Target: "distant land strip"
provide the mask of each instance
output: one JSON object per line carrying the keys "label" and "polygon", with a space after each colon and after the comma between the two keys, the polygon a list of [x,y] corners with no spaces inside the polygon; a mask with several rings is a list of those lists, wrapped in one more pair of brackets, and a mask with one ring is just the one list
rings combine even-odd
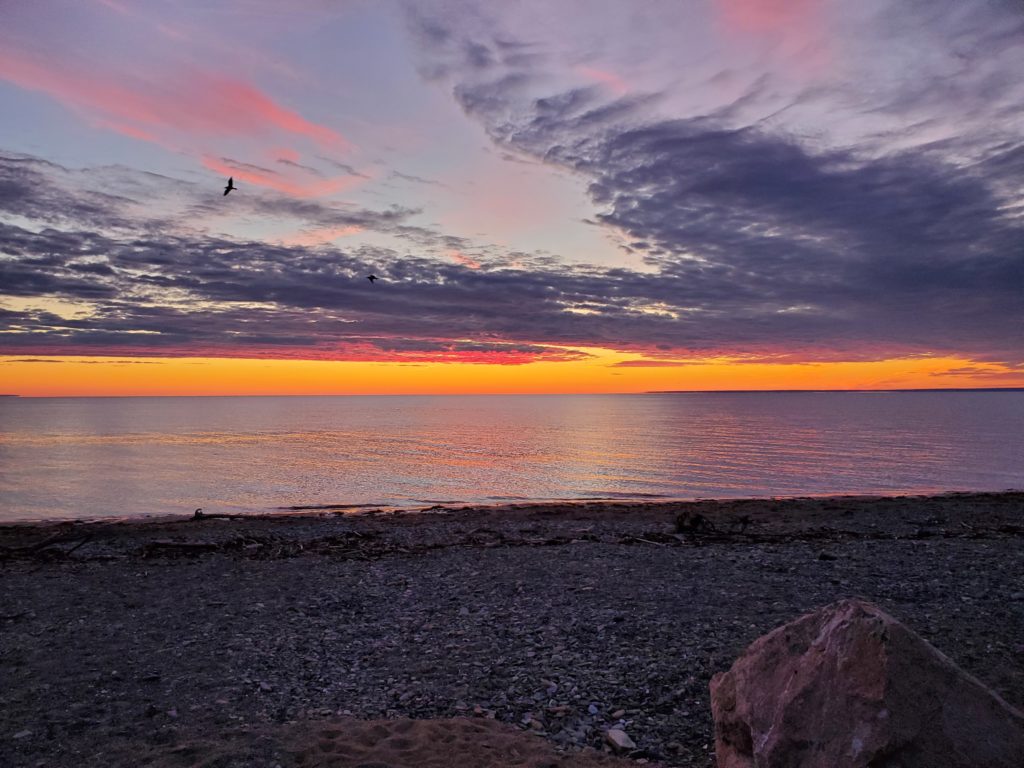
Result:
{"label": "distant land strip", "polygon": [[768,394],[791,393],[878,393],[947,392],[1024,392],[1024,387],[981,387],[943,388],[910,388],[888,389],[782,389],[760,390],[743,389],[733,390],[661,390],[647,391],[642,394]]}

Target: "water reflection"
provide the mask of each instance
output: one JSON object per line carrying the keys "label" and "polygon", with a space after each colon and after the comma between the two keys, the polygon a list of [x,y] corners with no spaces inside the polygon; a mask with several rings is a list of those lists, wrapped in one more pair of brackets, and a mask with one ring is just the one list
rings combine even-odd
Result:
{"label": "water reflection", "polygon": [[453,501],[641,496],[694,497],[999,489],[1024,486],[1024,392],[790,393],[698,395],[449,397],[14,399],[0,400],[0,518],[186,513],[195,508],[256,511],[279,506],[351,503],[374,505],[416,505],[430,499]]}

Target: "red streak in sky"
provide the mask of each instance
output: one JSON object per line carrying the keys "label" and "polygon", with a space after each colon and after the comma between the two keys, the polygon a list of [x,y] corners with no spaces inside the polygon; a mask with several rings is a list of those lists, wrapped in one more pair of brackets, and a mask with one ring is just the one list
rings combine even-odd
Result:
{"label": "red streak in sky", "polygon": [[[134,358],[209,358],[324,361],[338,361],[358,363],[372,362],[507,365],[515,366],[538,362],[564,362],[587,359],[588,355],[574,350],[557,347],[539,347],[535,350],[523,349],[511,344],[504,348],[499,345],[489,349],[460,348],[460,342],[439,341],[431,349],[383,349],[365,342],[354,341],[346,343],[309,347],[276,346],[269,348],[255,348],[250,346],[210,345],[148,345],[141,343],[127,347],[123,345],[95,345],[85,348],[71,344],[53,344],[38,348],[20,349],[17,354],[47,356],[130,356]],[[404,340],[398,339],[395,344],[401,345]]]}
{"label": "red streak in sky", "polygon": [[720,11],[727,24],[733,29],[758,33],[783,33],[806,26],[808,21],[817,15],[819,10],[820,0],[718,0]]}
{"label": "red streak in sky", "polygon": [[624,79],[615,73],[609,71],[586,66],[577,66],[575,71],[588,79],[598,82],[607,87],[617,95],[621,96],[626,94],[630,90]]}
{"label": "red streak in sky", "polygon": [[227,177],[233,177],[238,180],[258,186],[271,188],[288,195],[301,198],[322,196],[336,193],[353,187],[364,181],[364,178],[346,175],[303,183],[289,180],[281,176],[262,174],[251,168],[240,167],[211,156],[204,156],[201,161],[205,167]]}
{"label": "red streak in sky", "polygon": [[28,90],[43,92],[65,105],[99,119],[102,125],[136,138],[156,137],[162,144],[174,144],[176,138],[255,136],[278,132],[307,138],[325,149],[340,151],[351,149],[350,143],[336,130],[310,121],[281,105],[251,84],[212,73],[199,71],[146,80],[115,77],[85,70],[68,62],[41,61],[15,51],[0,51],[0,78]]}
{"label": "red streak in sky", "polygon": [[470,269],[476,270],[481,268],[481,263],[457,250],[451,250],[446,253],[452,260]]}

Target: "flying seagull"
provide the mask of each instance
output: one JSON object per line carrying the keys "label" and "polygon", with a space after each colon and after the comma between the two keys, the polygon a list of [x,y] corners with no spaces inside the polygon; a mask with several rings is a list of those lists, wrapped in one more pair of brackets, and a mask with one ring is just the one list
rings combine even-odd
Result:
{"label": "flying seagull", "polygon": [[370,274],[372,275],[367,276],[367,278],[371,283],[372,285],[376,280],[380,279],[375,276],[376,275]]}
{"label": "flying seagull", "polygon": [[224,189],[224,196],[228,195],[232,190],[237,189],[233,184],[233,177],[229,177],[228,182]]}

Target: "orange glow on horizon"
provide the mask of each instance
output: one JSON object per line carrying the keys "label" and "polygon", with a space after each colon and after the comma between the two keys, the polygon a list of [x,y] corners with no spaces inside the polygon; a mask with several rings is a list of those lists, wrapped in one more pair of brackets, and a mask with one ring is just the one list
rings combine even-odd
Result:
{"label": "orange glow on horizon", "polygon": [[586,349],[593,357],[581,360],[536,362],[518,365],[439,363],[357,362],[263,359],[183,358],[0,357],[0,393],[30,396],[354,395],[375,394],[480,394],[631,393],[662,390],[893,389],[979,387],[1024,387],[1024,372],[1011,372],[997,366],[953,358],[919,358],[876,361],[785,364],[771,363],[744,363],[716,360],[678,366],[624,367],[614,365],[636,357],[606,350]]}

